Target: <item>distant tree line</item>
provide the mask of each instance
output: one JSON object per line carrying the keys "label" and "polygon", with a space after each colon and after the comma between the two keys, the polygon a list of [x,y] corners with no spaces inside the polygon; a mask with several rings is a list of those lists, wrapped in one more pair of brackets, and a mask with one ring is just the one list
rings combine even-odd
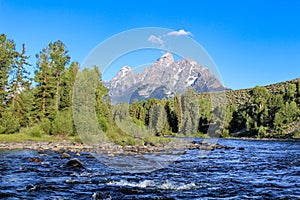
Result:
{"label": "distant tree line", "polygon": [[[175,95],[174,98],[159,100],[155,99],[151,99],[142,102],[134,101],[130,106],[130,116],[135,119],[139,120],[142,124],[155,130],[156,135],[168,135],[172,134],[193,135],[214,134],[223,137],[234,137],[238,136],[251,137],[289,137],[294,130],[288,128],[295,126],[300,129],[300,78],[294,83],[289,83],[287,87],[282,86],[278,92],[272,94],[265,86],[258,86],[250,90],[250,98],[248,102],[240,105],[235,105],[231,104],[224,106],[221,105],[213,107],[209,95],[197,94],[190,88],[184,95]],[[209,127],[215,127],[213,132],[209,132]]]}
{"label": "distant tree line", "polygon": [[[210,99],[189,89],[182,95],[177,94],[172,98],[159,100],[155,98],[140,102],[136,100],[131,105],[124,103],[117,105],[111,105],[107,89],[101,84],[101,74],[97,67],[80,71],[79,63],[72,61],[65,45],[60,40],[50,43],[36,54],[36,64],[29,63],[29,57],[26,53],[25,45],[23,44],[20,51],[17,50],[14,40],[8,39],[3,33],[0,38],[0,134],[8,134],[20,132],[24,132],[34,136],[39,136],[45,134],[53,135],[74,136],[76,132],[74,118],[78,108],[88,112],[90,108],[86,106],[92,102],[96,117],[97,126],[111,139],[120,143],[134,143],[133,139],[139,135],[145,137],[142,133],[148,130],[148,134],[159,136],[172,135],[182,135],[203,136],[203,135],[227,137],[232,136],[265,137],[286,137],[289,132],[289,127],[299,126],[300,112],[300,80],[290,84],[286,87],[282,87],[277,93],[272,93],[264,87],[255,87],[250,92],[251,99],[246,103],[239,105],[213,106]],[[82,116],[81,127],[88,126],[89,119]],[[83,87],[82,83],[89,84],[93,84],[94,90],[90,91]],[[73,99],[74,92],[81,95],[82,99]],[[34,74],[29,74],[29,69],[35,67]],[[83,82],[76,85],[76,79]],[[93,73],[94,80],[90,78]]]}

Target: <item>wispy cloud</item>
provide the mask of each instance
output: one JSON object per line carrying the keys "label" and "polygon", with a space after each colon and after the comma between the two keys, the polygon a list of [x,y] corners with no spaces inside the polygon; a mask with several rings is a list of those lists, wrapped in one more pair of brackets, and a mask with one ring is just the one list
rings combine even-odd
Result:
{"label": "wispy cloud", "polygon": [[161,46],[163,49],[165,46],[165,41],[167,41],[167,38],[169,37],[188,36],[192,36],[192,33],[188,31],[183,30],[185,29],[181,29],[177,31],[173,31],[166,33],[168,34],[158,35],[153,35],[153,34],[148,37],[147,41],[153,43],[153,44],[157,44]]}
{"label": "wispy cloud", "polygon": [[158,44],[162,46],[164,45],[164,41],[162,40],[160,36],[150,35],[148,39],[146,40],[152,43]]}
{"label": "wispy cloud", "polygon": [[173,31],[166,34],[169,36],[178,36],[187,35],[192,36],[192,33],[188,31],[186,31],[183,29],[182,29],[178,31]]}

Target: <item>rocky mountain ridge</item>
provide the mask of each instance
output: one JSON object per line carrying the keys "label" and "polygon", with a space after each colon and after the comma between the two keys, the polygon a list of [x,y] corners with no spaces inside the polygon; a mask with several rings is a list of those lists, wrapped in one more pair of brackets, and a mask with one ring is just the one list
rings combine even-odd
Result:
{"label": "rocky mountain ridge", "polygon": [[167,52],[153,63],[150,67],[145,68],[141,73],[137,73],[128,66],[125,66],[108,82],[104,84],[109,90],[109,94],[113,103],[123,102],[127,102],[131,103],[134,99],[142,100],[150,98],[157,98],[159,99],[172,97],[176,93],[181,94],[185,92],[187,88],[193,88],[197,93],[206,92],[228,90],[209,70],[209,69],[199,64],[195,61],[189,58],[184,58],[175,62],[173,55],[169,52]]}

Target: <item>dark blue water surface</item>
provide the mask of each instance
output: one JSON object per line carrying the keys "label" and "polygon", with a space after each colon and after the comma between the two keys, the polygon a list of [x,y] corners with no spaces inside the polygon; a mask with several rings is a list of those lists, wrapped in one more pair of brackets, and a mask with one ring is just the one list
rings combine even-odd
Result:
{"label": "dark blue water surface", "polygon": [[[101,163],[97,158],[87,158],[85,153],[78,155],[70,153],[73,158],[78,158],[84,165],[86,169],[73,169],[66,165],[67,159],[61,159],[60,154],[50,151],[44,153],[28,150],[0,151],[0,198],[7,199],[300,199],[300,142],[234,140],[219,140],[218,144],[232,146],[236,148],[226,150],[222,149],[206,152],[202,150],[189,150],[168,166],[158,170],[143,172],[117,170]],[[41,162],[33,162],[32,158],[39,158]],[[130,162],[130,157],[125,158]]]}

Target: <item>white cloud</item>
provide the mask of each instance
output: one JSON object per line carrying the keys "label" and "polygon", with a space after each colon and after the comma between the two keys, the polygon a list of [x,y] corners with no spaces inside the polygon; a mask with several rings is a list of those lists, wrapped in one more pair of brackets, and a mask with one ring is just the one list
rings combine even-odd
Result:
{"label": "white cloud", "polygon": [[164,41],[162,40],[160,36],[150,35],[148,39],[146,40],[152,43],[158,44],[163,46],[164,45]]}
{"label": "white cloud", "polygon": [[173,31],[166,34],[169,36],[175,36],[188,35],[192,36],[192,33],[188,31],[186,31],[182,29],[178,31]]}

